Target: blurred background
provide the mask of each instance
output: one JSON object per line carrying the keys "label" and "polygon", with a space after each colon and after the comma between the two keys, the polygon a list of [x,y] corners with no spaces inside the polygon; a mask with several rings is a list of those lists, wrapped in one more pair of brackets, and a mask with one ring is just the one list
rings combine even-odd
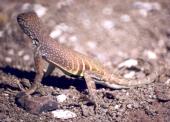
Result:
{"label": "blurred background", "polygon": [[[16,16],[21,13],[29,11],[35,11],[44,23],[44,26],[48,29],[49,35],[57,41],[77,51],[86,55],[89,55],[101,61],[106,66],[111,69],[119,64],[126,59],[133,58],[142,58],[146,60],[151,60],[155,62],[163,61],[165,65],[169,65],[170,51],[170,0],[0,0],[0,67],[5,67],[7,66],[15,68],[19,70],[28,71],[34,71],[34,65],[31,40],[22,32],[16,21]],[[0,73],[1,81],[9,81],[13,76],[7,74],[2,71]],[[24,118],[24,116],[21,112],[19,115],[11,114],[13,122],[18,120],[14,118]],[[4,111],[0,110],[0,119],[2,114],[6,118],[11,111],[9,110]],[[11,105],[7,105],[3,101],[1,105],[4,105],[1,109],[5,106],[11,107]],[[122,115],[118,115],[117,120],[122,120],[123,114]],[[39,118],[29,115],[29,117],[40,121]],[[48,120],[48,117],[43,117],[43,121]],[[3,98],[6,102],[10,104],[8,99]],[[144,115],[143,111],[138,113]]]}

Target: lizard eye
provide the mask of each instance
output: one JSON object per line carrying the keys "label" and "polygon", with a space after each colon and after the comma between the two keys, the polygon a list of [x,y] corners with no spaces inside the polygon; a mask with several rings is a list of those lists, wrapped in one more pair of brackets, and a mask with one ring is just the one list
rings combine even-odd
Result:
{"label": "lizard eye", "polygon": [[39,45],[39,41],[37,39],[33,39],[32,42],[33,45],[38,46]]}

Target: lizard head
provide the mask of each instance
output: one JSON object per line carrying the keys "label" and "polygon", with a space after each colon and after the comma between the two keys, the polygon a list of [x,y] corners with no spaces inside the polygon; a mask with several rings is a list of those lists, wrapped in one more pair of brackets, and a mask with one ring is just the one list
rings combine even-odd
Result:
{"label": "lizard head", "polygon": [[35,12],[28,12],[26,13],[22,13],[17,16],[17,21],[24,33],[29,36],[32,40],[34,45],[38,45],[40,39],[39,39],[42,32],[41,31],[43,30],[41,26],[42,26],[42,24],[40,20]]}

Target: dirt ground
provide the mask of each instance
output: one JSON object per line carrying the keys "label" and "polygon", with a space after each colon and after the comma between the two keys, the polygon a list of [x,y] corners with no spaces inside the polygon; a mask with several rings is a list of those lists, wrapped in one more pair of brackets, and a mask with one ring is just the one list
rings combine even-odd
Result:
{"label": "dirt ground", "polygon": [[[47,0],[27,0],[0,0],[0,121],[5,122],[42,122],[66,121],[79,122],[91,122],[95,121],[102,122],[122,121],[127,122],[170,122],[170,72],[169,68],[170,62],[170,0],[144,0],[140,1],[134,0]],[[60,94],[64,94],[67,96],[67,100],[59,104],[59,109],[66,109],[76,113],[77,117],[71,119],[65,120],[54,118],[51,112],[43,113],[39,115],[32,115],[16,105],[15,100],[15,96],[20,91],[17,85],[17,82],[21,82],[27,89],[31,84],[23,84],[34,79],[35,74],[31,40],[20,30],[15,17],[20,13],[32,10],[34,10],[39,13],[49,32],[59,42],[71,48],[84,54],[89,55],[99,60],[112,71],[126,77],[130,77],[131,74],[135,73],[134,77],[138,79],[147,75],[157,69],[161,69],[157,78],[155,78],[153,83],[128,89],[116,90],[97,85],[97,94],[98,102],[100,103],[99,112],[95,115],[94,106],[83,102],[80,99],[82,95],[88,95],[86,86],[84,80],[73,78],[66,76],[61,72],[56,69],[52,75],[43,79],[42,84],[45,92],[55,97]],[[146,73],[142,70],[135,70],[138,68],[119,68],[121,63],[128,59],[138,59],[138,58],[142,59],[146,62],[149,62],[149,67],[144,65],[140,67],[148,68]],[[56,33],[51,33],[56,29]]]}

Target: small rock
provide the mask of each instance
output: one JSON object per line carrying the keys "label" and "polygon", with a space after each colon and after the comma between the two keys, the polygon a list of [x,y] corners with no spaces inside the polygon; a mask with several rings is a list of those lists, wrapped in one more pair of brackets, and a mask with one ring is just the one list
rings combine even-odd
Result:
{"label": "small rock", "polygon": [[167,80],[166,80],[165,84],[168,84],[166,85],[170,84],[170,79],[169,79]]}
{"label": "small rock", "polygon": [[30,56],[28,55],[24,55],[23,58],[24,61],[28,61],[30,58]]}
{"label": "small rock", "polygon": [[126,74],[124,74],[124,78],[125,78],[129,79],[134,77],[135,76],[135,72],[133,71],[130,72]]}
{"label": "small rock", "polygon": [[73,42],[77,42],[78,40],[77,36],[73,35],[69,37],[69,41]]}
{"label": "small rock", "polygon": [[102,23],[103,28],[107,29],[108,30],[109,30],[115,27],[115,23],[111,20],[104,20]]}
{"label": "small rock", "polygon": [[147,17],[148,15],[148,11],[147,11],[144,9],[140,9],[139,11],[140,15],[144,16],[142,17]]}
{"label": "small rock", "polygon": [[157,56],[153,51],[149,50],[147,51],[145,51],[144,54],[146,54],[149,59],[157,59]]}
{"label": "small rock", "polygon": [[28,112],[30,112],[30,113],[39,115],[40,114],[43,112],[52,111],[57,109],[58,107],[58,102],[54,100],[49,96],[35,97],[30,96],[32,95],[28,95],[23,92],[19,92],[16,96],[15,100],[16,104],[24,109]]}
{"label": "small rock", "polygon": [[127,22],[131,21],[131,19],[129,15],[125,14],[120,17],[120,18],[123,22]]}
{"label": "small rock", "polygon": [[0,33],[0,37],[3,37],[4,33],[5,32],[1,30]]}
{"label": "small rock", "polygon": [[67,98],[67,96],[63,94],[57,96],[57,100],[59,103],[64,102]]}
{"label": "small rock", "polygon": [[118,65],[118,68],[126,67],[129,68],[133,66],[137,66],[138,65],[138,61],[134,59],[129,59],[123,62]]}
{"label": "small rock", "polygon": [[132,104],[129,104],[128,103],[127,108],[132,109]]}
{"label": "small rock", "polygon": [[60,43],[66,43],[67,39],[66,40],[66,35],[63,35],[59,37],[58,40]]}
{"label": "small rock", "polygon": [[73,118],[78,116],[74,113],[68,110],[63,110],[61,109],[59,110],[52,111],[53,116],[57,118],[64,119],[68,119]]}
{"label": "small rock", "polygon": [[32,6],[31,5],[30,3],[25,3],[21,6],[23,7],[21,8],[23,11],[28,9]]}
{"label": "small rock", "polygon": [[11,63],[12,61],[13,60],[9,57],[5,57],[5,61],[8,63]]}
{"label": "small rock", "polygon": [[33,8],[35,12],[36,12],[39,17],[42,17],[46,12],[47,10],[48,9],[40,4],[34,4]]}
{"label": "small rock", "polygon": [[9,55],[14,55],[14,50],[12,49],[11,48],[8,52]]}
{"label": "small rock", "polygon": [[59,29],[56,28],[50,33],[50,37],[54,38],[58,38],[62,33],[63,32]]}
{"label": "small rock", "polygon": [[63,31],[64,32],[71,32],[71,28],[66,24],[65,23],[61,23],[54,28],[59,29]]}
{"label": "small rock", "polygon": [[119,105],[115,105],[114,107],[116,110],[120,108],[121,107],[120,103]]}
{"label": "small rock", "polygon": [[88,41],[87,44],[89,48],[94,49],[95,49],[97,45],[96,42],[92,41]]}
{"label": "small rock", "polygon": [[137,1],[133,3],[133,7],[139,9],[139,12],[142,16],[146,17],[147,16],[149,11],[156,10],[160,10],[161,8],[160,4],[156,2],[143,2]]}
{"label": "small rock", "polygon": [[21,49],[17,54],[19,55],[17,56],[22,56],[24,53],[23,49],[22,51]]}
{"label": "small rock", "polygon": [[143,2],[137,1],[133,3],[133,6],[138,9],[143,9],[147,11],[156,10],[160,10],[161,8],[160,4],[156,2]]}

